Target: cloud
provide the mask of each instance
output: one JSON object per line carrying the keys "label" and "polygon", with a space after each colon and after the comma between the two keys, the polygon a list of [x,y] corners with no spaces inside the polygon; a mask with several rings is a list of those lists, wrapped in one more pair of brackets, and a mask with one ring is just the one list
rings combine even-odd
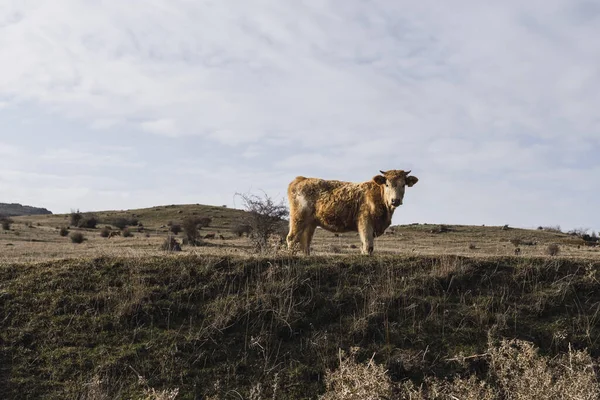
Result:
{"label": "cloud", "polygon": [[[589,174],[600,166],[600,119],[596,113],[600,98],[600,41],[599,11],[594,2],[562,0],[489,3],[461,0],[450,3],[373,0],[283,2],[272,0],[201,2],[178,0],[133,1],[121,4],[59,0],[49,3],[13,2],[0,10],[0,121],[15,131],[10,141],[23,147],[20,137],[34,137],[34,127],[17,126],[9,113],[34,122],[42,114],[49,116],[46,137],[62,138],[35,151],[30,163],[11,161],[24,172],[40,172],[44,167],[63,177],[69,164],[85,166],[101,179],[119,178],[128,189],[121,197],[124,204],[164,199],[163,193],[152,190],[153,179],[162,179],[159,171],[176,171],[200,188],[211,187],[208,191],[165,180],[180,199],[227,202],[235,191],[257,186],[285,194],[286,183],[296,175],[312,175],[357,181],[369,179],[380,169],[411,169],[422,179],[408,196],[416,196],[413,210],[420,219],[525,220],[558,218],[556,209],[591,210],[589,203],[600,195]],[[93,147],[81,152],[69,144],[82,137],[92,143],[136,148],[136,157]],[[559,176],[570,181],[568,188],[580,194],[575,197],[551,184]],[[98,170],[110,165],[137,168],[137,174]],[[585,215],[563,211],[565,218],[581,221]],[[57,132],[65,123],[74,125],[71,133]],[[104,209],[91,195],[84,200]],[[106,194],[121,189],[102,187]]]}
{"label": "cloud", "polygon": [[101,148],[99,151],[88,151],[77,149],[50,149],[40,156],[40,160],[54,164],[60,164],[75,165],[83,167],[121,168],[140,168],[145,166],[145,162],[136,161],[125,155],[127,151],[130,155],[134,153],[131,149],[114,149],[108,154],[104,153]]}

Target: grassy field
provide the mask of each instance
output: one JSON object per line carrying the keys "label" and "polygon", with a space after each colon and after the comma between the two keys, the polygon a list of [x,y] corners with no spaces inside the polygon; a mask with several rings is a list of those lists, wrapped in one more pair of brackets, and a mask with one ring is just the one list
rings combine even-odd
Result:
{"label": "grassy field", "polygon": [[[46,260],[77,257],[122,256],[143,256],[164,254],[159,248],[168,235],[168,222],[179,223],[186,217],[195,216],[212,218],[211,226],[202,229],[203,234],[215,233],[216,239],[207,239],[204,247],[184,247],[184,253],[199,254],[243,255],[252,254],[252,247],[246,238],[238,238],[230,229],[244,217],[245,211],[221,207],[200,205],[170,205],[144,209],[121,211],[105,211],[92,213],[100,220],[97,229],[71,228],[71,231],[81,231],[87,239],[83,244],[72,244],[70,238],[59,236],[59,228],[69,224],[69,214],[14,217],[14,222],[10,231],[0,231],[0,262],[37,262]],[[438,233],[439,225],[419,224],[390,227],[387,234],[375,240],[375,252],[381,254],[427,255],[441,255],[448,254],[481,257],[514,255],[515,248],[519,247],[521,256],[545,256],[548,244],[559,244],[561,256],[584,258],[600,257],[600,249],[585,246],[580,238],[558,232],[497,227],[473,226],[448,226],[448,232]],[[356,233],[334,234],[318,228],[313,243],[313,252],[318,255],[343,254],[359,254],[360,241]],[[127,238],[119,237],[108,239],[100,236],[100,229],[119,217],[136,219],[144,225],[141,233],[137,227],[130,227],[134,237]],[[516,246],[512,242],[517,240],[524,244]],[[181,241],[181,233],[177,238]]]}
{"label": "grassy field", "polygon": [[[126,398],[297,399],[378,398],[364,395],[350,396],[352,385],[393,398],[501,398],[565,398],[565,392],[551,392],[560,386],[576,398],[599,398],[596,375],[591,366],[600,353],[600,259],[598,249],[583,246],[580,239],[563,233],[495,227],[448,226],[449,231],[441,233],[436,225],[398,226],[376,241],[376,257],[359,256],[359,240],[355,234],[334,235],[323,231],[316,233],[313,257],[294,256],[281,249],[266,255],[254,255],[248,239],[233,236],[229,229],[245,215],[242,210],[192,205],[96,213],[102,222],[118,216],[137,217],[145,229],[130,238],[101,238],[98,230],[81,230],[88,240],[78,246],[57,232],[69,222],[66,215],[16,217],[11,230],[0,234],[0,398],[101,399]],[[181,253],[167,253],[159,249],[167,234],[168,221],[178,222],[187,215],[210,216],[213,222],[203,233],[215,232],[217,239],[205,239],[206,246],[184,247]],[[546,256],[547,245],[557,243],[560,248],[559,256]],[[524,387],[538,389],[515,396]]]}

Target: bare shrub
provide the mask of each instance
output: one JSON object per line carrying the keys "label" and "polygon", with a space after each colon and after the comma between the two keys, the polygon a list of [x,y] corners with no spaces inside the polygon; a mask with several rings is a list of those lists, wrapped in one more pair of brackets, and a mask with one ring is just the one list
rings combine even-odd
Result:
{"label": "bare shrub", "polygon": [[59,235],[62,237],[66,237],[69,233],[69,229],[66,227],[61,227],[59,231]]}
{"label": "bare shrub", "polygon": [[470,250],[474,250],[478,248],[477,247],[474,243],[470,243],[468,247]]}
{"label": "bare shrub", "polygon": [[80,244],[84,242],[83,241],[87,240],[81,232],[73,232],[72,234],[71,232],[70,238],[72,243]]}
{"label": "bare shrub", "polygon": [[570,348],[568,353],[554,359],[549,359],[538,354],[537,348],[531,343],[515,339],[510,341],[504,340],[496,347],[490,347],[489,352],[491,359],[491,365],[494,377],[505,397],[503,398],[520,400],[531,399],[596,399],[600,397],[600,390],[594,369],[594,364],[590,356],[584,351],[574,351]]}
{"label": "bare shrub", "polygon": [[111,232],[111,229],[109,227],[105,227],[101,229],[100,234],[101,237],[108,238]]}
{"label": "bare shrub", "polygon": [[341,349],[339,352],[339,366],[337,370],[327,372],[325,377],[326,393],[320,398],[324,400],[370,400],[390,398],[392,391],[392,383],[383,366],[375,364],[372,358],[367,364],[360,364],[355,362],[354,357],[358,349],[352,347],[350,356],[347,356]]}
{"label": "bare shrub", "polygon": [[70,225],[76,227],[78,227],[80,222],[83,217],[83,216],[78,209],[76,211],[72,210],[71,209],[70,218]]}
{"label": "bare shrub", "polygon": [[132,232],[127,228],[124,228],[122,231],[122,236],[125,237],[132,237],[134,236]]}
{"label": "bare shrub", "polygon": [[161,246],[161,250],[168,251],[175,251],[177,252],[182,250],[180,245],[178,241],[174,238],[172,236],[168,236],[165,240]]}
{"label": "bare shrub", "polygon": [[555,256],[559,254],[560,250],[560,248],[558,244],[554,243],[553,244],[549,244],[546,249],[546,253],[551,256]]}
{"label": "bare shrub", "polygon": [[[506,399],[513,400],[546,399],[550,400],[575,399],[591,400],[600,398],[600,388],[595,371],[596,366],[590,355],[585,351],[573,351],[570,347],[568,352],[557,357],[550,358],[539,355],[538,350],[532,343],[516,339],[511,340],[503,340],[496,346],[489,344],[487,353],[468,357],[487,358],[490,369],[484,379],[477,379],[475,375],[465,378],[457,377],[452,380],[437,379],[432,377],[426,378],[422,385],[417,386],[410,381],[399,385],[400,399],[424,400],[433,399],[453,400],[457,399],[478,400]],[[461,361],[459,356],[455,361]]]}
{"label": "bare shrub", "polygon": [[244,207],[249,214],[246,218],[244,222],[252,228],[252,230],[249,236],[257,252],[265,252],[270,249],[269,240],[272,235],[276,235],[281,236],[283,231],[287,233],[287,222],[283,219],[288,216],[289,212],[283,201],[277,203],[264,192],[262,197],[251,194],[240,194],[236,194],[241,197],[244,204]]}
{"label": "bare shrub", "polygon": [[204,217],[189,216],[184,219],[182,224],[182,228],[185,235],[185,243],[191,245],[201,245],[202,243],[200,230],[204,227],[208,227],[212,221],[210,218]]}

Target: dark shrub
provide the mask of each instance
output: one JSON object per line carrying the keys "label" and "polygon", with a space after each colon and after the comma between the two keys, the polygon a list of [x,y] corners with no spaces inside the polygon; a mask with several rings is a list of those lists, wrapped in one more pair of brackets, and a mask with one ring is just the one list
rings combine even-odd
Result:
{"label": "dark shrub", "polygon": [[111,229],[107,227],[103,227],[100,232],[100,236],[106,238],[110,235]]}
{"label": "dark shrub", "polygon": [[169,229],[173,234],[178,235],[182,230],[182,228],[180,224],[171,224]]}
{"label": "dark shrub", "polygon": [[190,245],[199,245],[202,243],[201,239],[200,228],[207,226],[211,222],[210,218],[189,216],[184,219],[181,226],[186,238],[186,242]]}
{"label": "dark shrub", "polygon": [[0,220],[0,224],[2,225],[2,229],[5,230],[10,230],[11,226],[11,225],[13,222],[13,220],[11,218],[7,217],[2,217]]}
{"label": "dark shrub", "polygon": [[84,216],[79,222],[79,223],[78,227],[91,229],[95,229],[98,223],[98,219],[94,216],[93,215],[89,216]]}
{"label": "dark shrub", "polygon": [[126,228],[129,224],[129,220],[127,218],[121,217],[119,218],[117,218],[112,221],[111,224],[112,225],[122,230]]}
{"label": "dark shrub", "polygon": [[83,217],[79,210],[74,211],[72,210],[70,214],[70,225],[76,227],[78,227],[80,222]]}
{"label": "dark shrub", "polygon": [[69,233],[69,229],[66,227],[61,227],[59,231],[60,236],[62,237],[66,237]]}
{"label": "dark shrub", "polygon": [[134,236],[132,232],[127,228],[124,228],[122,231],[122,236],[125,237],[132,237]]}
{"label": "dark shrub", "polygon": [[83,243],[84,240],[86,240],[84,236],[81,232],[73,232],[72,234],[71,232],[70,238],[73,243],[79,244]]}

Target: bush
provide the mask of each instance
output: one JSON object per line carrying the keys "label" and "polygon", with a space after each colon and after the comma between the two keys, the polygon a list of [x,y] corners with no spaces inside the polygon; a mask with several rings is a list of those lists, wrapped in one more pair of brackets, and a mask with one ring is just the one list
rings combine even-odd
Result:
{"label": "bush", "polygon": [[186,238],[186,243],[190,245],[198,245],[202,243],[201,238],[200,230],[201,228],[209,226],[211,222],[211,219],[206,217],[201,217],[189,216],[184,219],[182,225],[181,225]]}
{"label": "bush", "polygon": [[176,239],[170,236],[163,242],[162,246],[161,244],[161,249],[165,251],[180,251],[182,250],[180,245]]}
{"label": "bush", "polygon": [[138,225],[139,222],[137,218],[133,218],[119,217],[120,218],[116,218],[110,222],[111,224],[112,225],[122,230],[129,226],[134,226]]}
{"label": "bush", "polygon": [[87,240],[81,232],[73,232],[72,234],[71,232],[70,238],[73,244],[74,243],[79,244],[83,243],[84,240]]}
{"label": "bush", "polygon": [[547,246],[546,252],[548,255],[553,256],[558,255],[560,251],[560,248],[558,244],[551,244]]}
{"label": "bush", "polygon": [[100,236],[106,238],[108,238],[110,234],[111,230],[110,228],[106,227],[104,227],[100,232]]}
{"label": "bush", "polygon": [[1,225],[3,230],[10,230],[11,226],[11,225],[14,221],[11,218],[7,217],[2,217],[0,220]]}
{"label": "bush", "polygon": [[182,230],[182,228],[180,224],[171,224],[169,229],[173,234],[178,235]]}
{"label": "bush", "polygon": [[61,227],[59,231],[60,236],[62,237],[66,237],[69,233],[69,229],[66,227]]}
{"label": "bush", "polygon": [[248,225],[252,228],[251,232],[249,236],[257,252],[266,252],[269,248],[269,238],[273,235],[277,235],[281,236],[281,232],[286,230],[287,222],[283,219],[288,216],[289,212],[283,201],[277,203],[266,194],[262,197],[250,194],[236,194],[241,197],[244,204],[244,207],[249,214],[245,219],[244,223]]}
{"label": "bush", "polygon": [[355,363],[354,358],[358,349],[353,347],[349,358],[341,349],[339,352],[339,368],[333,371],[328,371],[325,377],[326,393],[320,398],[323,400],[339,400],[386,399],[391,398],[392,390],[392,382],[385,369],[382,365],[378,365],[371,360],[366,364]]}
{"label": "bush", "polygon": [[134,236],[132,232],[127,228],[124,228],[122,231],[122,236],[125,237],[132,237]]}
{"label": "bush", "polygon": [[78,227],[80,222],[83,217],[79,210],[73,211],[72,209],[70,216],[70,225],[76,227]]}
{"label": "bush", "polygon": [[81,218],[77,227],[90,229],[95,229],[99,221],[98,220],[95,216],[91,215],[92,216],[85,216]]}

